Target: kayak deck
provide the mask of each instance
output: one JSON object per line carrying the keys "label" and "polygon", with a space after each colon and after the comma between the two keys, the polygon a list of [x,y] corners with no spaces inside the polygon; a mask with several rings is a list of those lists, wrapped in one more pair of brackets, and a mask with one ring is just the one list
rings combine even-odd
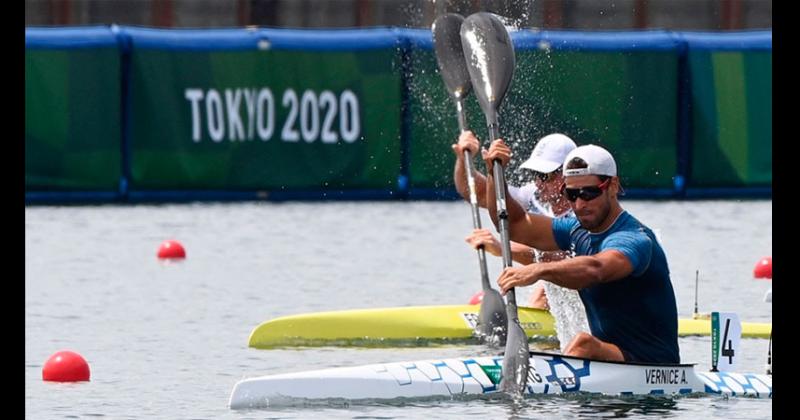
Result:
{"label": "kayak deck", "polygon": [[[473,334],[480,307],[476,305],[441,305],[437,306],[417,306],[318,312],[280,317],[264,322],[252,330],[248,343],[250,347],[266,349],[270,348],[296,346],[406,346],[411,347],[455,343],[478,343]],[[545,310],[523,307],[519,307],[519,318],[524,330],[532,340],[551,341],[555,340],[554,318]],[[711,321],[706,319],[679,319],[679,336],[711,335]],[[743,322],[742,327],[742,337],[768,338],[771,331],[771,323],[755,323]]]}
{"label": "kayak deck", "polygon": [[[376,401],[415,398],[450,398],[463,396],[500,394],[499,386],[502,375],[502,356],[459,358],[376,364],[270,375],[241,380],[234,387],[228,404],[232,409],[291,405],[316,400]],[[765,398],[772,398],[772,375],[713,372],[696,372],[693,364],[653,364],[606,362],[547,353],[530,352],[530,363],[525,394],[565,394],[578,392],[616,396],[637,395],[661,395],[716,394]]]}
{"label": "kayak deck", "polygon": [[[281,317],[262,323],[251,332],[249,339],[249,347],[267,348],[296,345],[329,345],[334,342],[354,344],[393,345],[400,344],[415,345],[431,342],[461,342],[474,340],[473,333],[480,307],[474,305],[445,305],[441,306],[419,306],[322,312]],[[520,308],[519,314],[520,322],[529,337],[549,337],[554,335],[554,320],[547,311],[530,308]]]}

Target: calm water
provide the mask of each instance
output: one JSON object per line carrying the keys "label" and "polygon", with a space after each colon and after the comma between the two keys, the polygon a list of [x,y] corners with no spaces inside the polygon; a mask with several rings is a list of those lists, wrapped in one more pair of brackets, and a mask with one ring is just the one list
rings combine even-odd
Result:
{"label": "calm water", "polygon": [[[337,203],[255,203],[146,206],[35,207],[26,208],[26,417],[39,419],[96,417],[144,419],[159,418],[447,418],[704,417],[752,419],[772,417],[772,401],[704,397],[668,399],[564,398],[529,398],[520,403],[501,400],[440,401],[339,407],[329,406],[265,410],[231,411],[225,406],[233,386],[241,378],[273,373],[381,362],[495,354],[495,350],[476,345],[395,349],[323,348],[257,350],[246,347],[249,331],[266,319],[297,313],[342,309],[464,303],[480,288],[476,254],[462,241],[472,227],[466,202],[341,202]],[[680,315],[687,318],[693,310],[695,270],[700,270],[700,311],[731,310],[747,321],[771,321],[771,304],[761,301],[770,284],[752,279],[752,268],[761,257],[772,254],[772,201],[722,201],[670,202],[624,201],[622,206],[659,233],[670,262]],[[75,384],[43,383],[40,369],[49,356],[62,348],[80,352],[91,365],[92,382]],[[768,341],[743,338],[740,370],[763,373]],[[685,338],[680,341],[682,360],[706,369],[710,362],[710,338]],[[180,240],[188,250],[185,263],[160,264],[154,255],[159,244],[170,237]],[[492,258],[489,267],[493,279],[500,272],[501,260]],[[520,290],[517,298],[527,299],[527,291]]]}

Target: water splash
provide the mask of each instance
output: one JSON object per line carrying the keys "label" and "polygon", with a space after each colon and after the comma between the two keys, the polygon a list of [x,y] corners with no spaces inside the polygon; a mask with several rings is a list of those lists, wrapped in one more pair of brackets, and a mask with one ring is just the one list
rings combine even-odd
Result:
{"label": "water splash", "polygon": [[[579,332],[588,332],[590,331],[586,315],[586,311],[579,294],[577,290],[566,288],[541,279],[543,284],[549,307],[549,311],[553,317],[555,322],[554,326],[558,340],[561,352],[563,353],[566,347]],[[549,206],[545,208],[549,211],[548,216],[554,217],[552,210]],[[574,257],[574,251],[569,251],[569,258]]]}
{"label": "water splash", "polygon": [[560,348],[563,354],[566,347],[579,332],[589,332],[589,327],[584,306],[577,291],[572,289],[565,288],[549,282],[544,281],[543,285],[547,296],[551,315],[553,315],[555,322],[554,326],[558,339]]}
{"label": "water splash", "polygon": [[493,347],[501,347],[505,345],[502,339],[502,337],[506,336],[505,331],[506,327],[501,326],[493,327],[493,331],[489,334],[485,334],[480,332],[478,328],[474,329],[473,336],[477,338],[480,342],[488,346]]}
{"label": "water splash", "polygon": [[[548,106],[525,100],[530,97],[553,97],[545,93],[553,88],[542,84],[533,84],[534,92],[529,91],[531,83],[516,83],[512,82],[508,100],[504,102],[499,113],[503,121],[501,135],[515,152],[509,164],[506,173],[511,175],[508,180],[511,185],[522,185],[531,181],[529,172],[518,170],[519,165],[526,160],[535,143],[534,132],[540,136],[550,133],[545,132],[540,121],[547,120],[551,112]],[[550,312],[554,315],[556,332],[562,352],[566,346],[578,332],[589,330],[584,307],[577,291],[564,288],[546,281],[544,285],[550,306]],[[517,65],[532,68],[530,72],[516,72],[515,79],[524,78],[535,78],[539,72],[553,70],[550,46],[543,46],[539,55],[526,54],[518,57]],[[424,110],[423,116],[437,115],[434,110],[445,113],[440,115],[449,115],[450,111],[441,109],[451,105],[446,101],[437,101],[423,91],[421,85],[411,82],[411,88]],[[472,45],[472,56],[467,58],[477,64],[485,78],[488,73],[488,59],[482,47],[485,43],[476,32],[468,32],[465,40]],[[515,14],[508,10],[495,13],[509,32],[520,30],[530,20],[527,11],[531,9],[533,2],[524,2],[525,13]],[[496,345],[500,344],[497,335],[479,336],[482,342]],[[487,97],[492,98],[494,93],[489,90]],[[555,131],[565,132],[570,130],[556,129]],[[441,117],[437,117],[437,122],[441,125]],[[490,90],[491,85],[483,81]]]}
{"label": "water splash", "polygon": [[[544,72],[554,75],[553,66],[548,49],[537,53],[516,54],[517,68],[508,93],[497,114],[501,126],[500,135],[514,150],[514,154],[506,169],[507,180],[511,186],[519,186],[532,181],[530,171],[519,171],[519,165],[526,160],[538,138],[556,131],[580,138],[578,128],[566,127],[551,118],[552,105],[541,99],[556,97],[548,83],[536,83],[534,79]],[[412,53],[405,71],[414,116],[415,140],[430,144],[441,144],[440,148],[422,147],[415,149],[412,153],[419,153],[416,162],[424,162],[424,167],[432,174],[446,174],[430,179],[437,188],[451,185],[451,155],[441,151],[450,152],[449,145],[457,140],[456,113],[439,73],[439,69],[428,61],[432,56],[417,51]],[[538,16],[540,12],[534,12],[534,0],[490,2],[477,3],[463,0],[429,0],[408,5],[403,10],[412,22],[410,26],[423,24],[444,13],[458,13],[466,17],[475,12],[483,11],[494,13],[503,23],[510,33],[532,27],[534,14]],[[486,146],[486,133],[484,119],[474,95],[468,95],[465,104],[468,126]],[[475,162],[477,170],[486,173],[483,161],[478,157]],[[422,74],[421,69],[428,69],[427,74]]]}

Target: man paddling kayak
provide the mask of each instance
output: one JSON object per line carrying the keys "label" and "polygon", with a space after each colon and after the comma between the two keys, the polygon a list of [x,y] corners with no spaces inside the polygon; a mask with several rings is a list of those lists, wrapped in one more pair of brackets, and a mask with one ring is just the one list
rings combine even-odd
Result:
{"label": "man paddling kayak", "polygon": [[[563,353],[568,355],[613,361],[629,361],[659,363],[679,363],[677,309],[666,257],[653,232],[621,207],[617,197],[621,190],[615,161],[608,151],[596,145],[579,146],[568,154],[563,165],[564,184],[562,192],[569,201],[576,217],[555,218],[528,213],[513,199],[506,202],[510,236],[512,240],[543,250],[574,250],[576,257],[565,260],[506,268],[496,281],[503,294],[513,287],[529,285],[541,279],[566,287],[578,290],[585,306],[591,334],[579,333],[567,346]],[[506,167],[511,157],[511,149],[499,138],[481,153],[487,166],[486,203],[495,226],[499,226],[492,170],[493,161],[497,159]]]}
{"label": "man paddling kayak", "polygon": [[[533,182],[519,187],[509,186],[510,196],[524,207],[528,212],[561,217],[571,214],[570,204],[562,195],[559,188],[563,182],[561,166],[567,154],[577,147],[573,140],[564,134],[554,133],[543,137],[538,141],[529,158],[519,167],[533,171]],[[452,145],[456,158],[454,173],[454,180],[457,191],[465,200],[469,201],[469,193],[464,162],[464,150],[469,150],[474,157],[480,147],[479,141],[471,131],[465,131],[460,135],[457,143]],[[540,261],[556,261],[566,258],[568,253],[562,251],[550,252],[541,252],[527,245],[511,241],[511,252],[513,260],[522,264],[528,264]],[[486,251],[495,256],[501,256],[501,244],[488,229],[476,229],[465,239],[474,249],[483,246]],[[535,283],[527,306],[542,309],[550,309],[548,303],[543,283]],[[479,207],[486,208],[486,177],[477,171],[473,170],[477,198]]]}

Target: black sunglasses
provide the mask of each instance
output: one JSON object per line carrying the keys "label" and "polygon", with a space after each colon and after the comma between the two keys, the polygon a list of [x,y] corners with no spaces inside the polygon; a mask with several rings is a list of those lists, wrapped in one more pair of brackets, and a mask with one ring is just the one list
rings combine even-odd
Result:
{"label": "black sunglasses", "polygon": [[578,188],[566,188],[566,184],[562,184],[562,192],[570,202],[574,202],[579,198],[585,201],[590,201],[602,195],[603,191],[607,189],[610,184],[611,177],[596,186],[589,186]]}
{"label": "black sunglasses", "polygon": [[549,180],[561,171],[561,169],[560,168],[548,173],[543,172],[533,171],[533,175],[535,179],[537,179],[542,182],[546,182]]}

